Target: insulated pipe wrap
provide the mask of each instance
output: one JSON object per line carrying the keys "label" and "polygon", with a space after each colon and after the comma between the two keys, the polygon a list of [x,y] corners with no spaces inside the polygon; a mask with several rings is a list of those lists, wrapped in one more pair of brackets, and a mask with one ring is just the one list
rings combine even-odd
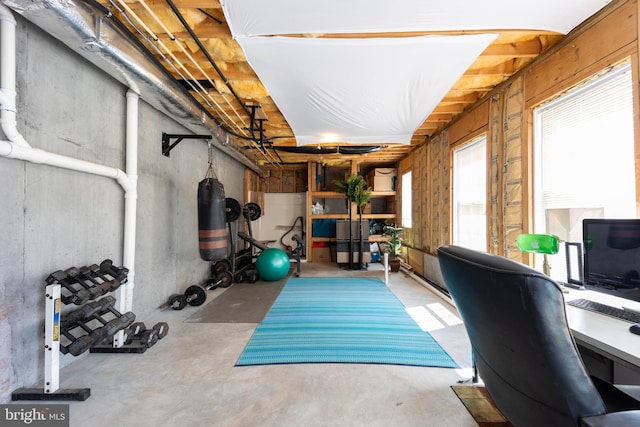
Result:
{"label": "insulated pipe wrap", "polygon": [[82,56],[140,95],[144,100],[158,110],[164,112],[198,135],[203,133],[203,127],[212,134],[219,143],[216,147],[262,176],[265,172],[241,152],[225,144],[226,132],[218,126],[212,116],[183,88],[175,80],[132,34],[110,16],[110,12],[99,4],[91,0],[82,1],[66,0],[5,0],[5,4],[61,41]]}

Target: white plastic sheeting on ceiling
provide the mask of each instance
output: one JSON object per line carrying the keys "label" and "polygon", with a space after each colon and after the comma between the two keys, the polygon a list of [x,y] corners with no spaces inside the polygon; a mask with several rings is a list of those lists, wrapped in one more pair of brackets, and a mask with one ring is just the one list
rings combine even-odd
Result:
{"label": "white plastic sheeting on ceiling", "polygon": [[316,144],[330,142],[344,142],[357,144],[390,143],[410,144],[412,135],[461,75],[476,58],[497,36],[489,34],[462,36],[430,36],[403,38],[341,39],[311,39],[276,37],[239,37],[238,41],[245,51],[248,60],[293,130],[298,145]]}
{"label": "white plastic sheeting on ceiling", "polygon": [[566,33],[610,2],[610,0],[540,0],[536,1],[492,0],[479,1],[459,0],[401,0],[397,1],[365,0],[221,0],[225,16],[234,37],[243,49],[247,59],[293,130],[298,145],[337,142],[358,144],[381,143],[410,144],[412,135],[471,64],[496,37],[490,34],[385,38],[360,38],[261,37],[268,36],[306,34],[398,33],[440,31],[542,30]]}
{"label": "white plastic sheeting on ceiling", "polygon": [[458,0],[282,0],[220,0],[233,36],[250,36],[304,34],[433,31],[476,30],[538,30],[553,31],[565,34],[606,5],[610,0],[486,0],[480,1]]}

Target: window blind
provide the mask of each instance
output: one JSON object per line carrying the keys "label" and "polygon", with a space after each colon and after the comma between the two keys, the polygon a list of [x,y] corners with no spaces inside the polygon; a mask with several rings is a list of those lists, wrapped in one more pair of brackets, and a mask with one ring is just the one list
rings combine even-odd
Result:
{"label": "window blind", "polygon": [[[582,242],[582,219],[598,217],[636,217],[632,76],[630,63],[625,63],[594,78],[534,111],[534,168],[535,174],[534,203],[535,209],[534,228],[536,233],[555,234],[565,241]],[[553,278],[566,281],[564,254],[550,257]],[[535,261],[537,267],[542,264],[541,257]]]}

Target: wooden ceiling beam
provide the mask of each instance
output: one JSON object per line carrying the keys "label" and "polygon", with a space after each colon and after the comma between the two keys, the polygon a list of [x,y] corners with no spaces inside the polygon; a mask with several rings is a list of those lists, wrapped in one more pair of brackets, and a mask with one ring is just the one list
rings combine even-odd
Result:
{"label": "wooden ceiling beam", "polygon": [[474,93],[469,94],[454,96],[448,95],[440,101],[440,105],[442,106],[454,104],[473,104],[478,100],[478,96]]}
{"label": "wooden ceiling beam", "polygon": [[[488,92],[494,89],[494,86],[484,86],[482,87],[455,87],[451,89],[450,88],[449,94],[453,94],[454,95],[457,93],[461,93],[465,94],[469,92],[476,92],[482,94],[480,93]],[[478,95],[478,99],[482,98]]]}
{"label": "wooden ceiling beam", "polygon": [[[173,2],[178,8],[189,9],[220,9],[222,8],[219,0],[173,0]],[[166,9],[170,10],[166,1],[167,0],[144,0],[144,2],[150,9]],[[143,9],[143,6],[139,0],[124,0],[132,10]]]}
{"label": "wooden ceiling beam", "polygon": [[443,115],[433,114],[432,112],[432,114],[428,116],[427,120],[423,123],[437,123],[441,124],[443,123],[447,123],[452,119],[451,115]]}
{"label": "wooden ceiling beam", "polygon": [[[205,20],[195,26],[194,30],[198,36],[198,38],[202,40],[210,38],[218,38],[231,39],[231,33],[228,27],[224,24],[220,24],[214,21],[209,19],[210,20]],[[176,36],[185,39],[189,38],[190,36],[187,31],[182,32],[173,33]]]}
{"label": "wooden ceiling beam", "polygon": [[483,67],[474,69],[470,69],[466,71],[465,75],[470,76],[510,76],[517,71],[514,64],[514,61],[507,61],[498,65],[490,67]]}
{"label": "wooden ceiling beam", "polygon": [[450,103],[452,104],[441,105],[443,104],[438,105],[434,110],[433,113],[440,114],[458,114],[463,112],[467,104],[456,103],[458,104]]}
{"label": "wooden ceiling beam", "polygon": [[428,120],[424,122],[418,127],[418,131],[426,131],[438,129],[438,128],[443,124],[439,122],[435,122]]}
{"label": "wooden ceiling beam", "polygon": [[[498,84],[515,73],[527,63],[563,37],[557,33],[545,31],[500,30],[496,31],[457,31],[313,35],[314,37],[339,38],[410,37],[430,35],[462,35],[490,33],[496,33],[500,36],[483,52],[413,134],[410,145],[392,145],[378,152],[361,155],[312,155],[300,153],[270,152],[270,156],[265,156],[249,141],[233,137],[233,144],[257,162],[271,162],[280,157],[284,163],[305,163],[309,160],[337,164],[356,159],[372,164],[390,163],[405,157],[409,152],[446,126],[454,118],[476,103]],[[269,142],[275,146],[296,146],[296,140],[289,125],[246,60],[244,54],[232,35],[225,21],[220,0],[172,0],[177,7],[191,18],[193,29],[224,76],[245,103],[250,100],[259,103],[269,119],[262,123]],[[211,87],[211,82],[203,82],[205,93],[189,91],[224,127],[245,135],[248,122],[239,105],[224,84],[222,79],[204,53],[197,48],[190,34],[180,26],[166,0],[124,0],[132,10],[146,20],[151,18],[144,8],[149,7],[168,27],[177,31],[172,33],[178,42],[173,41],[160,30],[157,35],[179,61],[175,66],[186,76],[178,75],[171,64],[167,64],[163,58],[156,56],[177,79],[192,78],[212,81],[221,91]],[[142,43],[149,47],[153,53],[156,45],[146,39],[141,39]],[[185,46],[196,64],[182,50],[180,44]],[[149,26],[154,29],[159,27],[156,22],[148,21]],[[109,0],[98,0],[102,5],[109,6]],[[119,18],[136,34],[124,18]],[[118,11],[114,10],[116,17],[120,15]],[[183,63],[187,72],[181,69]]]}
{"label": "wooden ceiling beam", "polygon": [[442,113],[434,111],[429,115],[427,119],[428,121],[445,122],[449,122],[455,115],[455,113]]}
{"label": "wooden ceiling beam", "polygon": [[[244,72],[235,67],[221,67],[219,63],[215,62],[221,70],[225,78],[230,81],[255,81],[257,84],[259,81],[258,77],[253,73]],[[220,80],[221,78],[212,65],[200,63],[199,67],[207,74],[203,76],[201,71],[196,68],[192,63],[185,63],[185,68],[191,72],[197,79],[205,79],[207,75],[212,80]]]}
{"label": "wooden ceiling beam", "polygon": [[483,57],[488,57],[492,56],[513,58],[524,57],[534,57],[539,55],[542,51],[542,46],[539,39],[534,39],[520,42],[506,43],[496,43],[489,45],[481,55]]}

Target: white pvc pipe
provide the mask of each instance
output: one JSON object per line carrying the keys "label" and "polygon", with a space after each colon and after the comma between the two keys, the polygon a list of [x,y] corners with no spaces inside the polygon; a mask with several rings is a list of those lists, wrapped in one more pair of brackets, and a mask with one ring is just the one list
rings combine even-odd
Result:
{"label": "white pvc pipe", "polygon": [[10,158],[28,161],[32,163],[43,164],[112,178],[118,181],[125,191],[129,190],[131,185],[126,175],[122,170],[66,156],[56,154],[43,150],[26,146],[20,145],[10,141],[0,141],[0,156]]}
{"label": "white pvc pipe", "polygon": [[[125,193],[124,226],[123,259],[123,266],[128,269],[127,283],[117,289],[118,309],[121,313],[132,311],[133,295],[133,290],[135,286],[135,251],[136,229],[137,197],[137,183],[138,137],[138,105],[139,95],[130,89],[126,95],[127,102],[126,117],[126,170],[130,188]],[[121,329],[113,336],[113,346],[118,349],[124,345],[124,333]]]}
{"label": "white pvc pipe", "polygon": [[138,178],[137,171],[138,149],[138,103],[139,95],[130,90],[126,94],[127,100],[126,133],[126,171],[131,187],[130,191],[126,191],[125,199],[124,236],[123,259],[123,265],[129,269],[126,291],[124,311],[132,311],[132,306],[135,270],[136,212],[137,214],[137,182]]}
{"label": "white pvc pipe", "polygon": [[[16,99],[15,82],[16,66],[15,33],[16,22],[10,10],[0,3],[0,69],[0,124],[5,135],[10,141],[0,140],[0,157],[12,158],[39,164],[44,164],[111,178],[116,180],[124,190],[125,197],[123,264],[129,269],[124,291],[118,290],[120,308],[122,312],[131,311],[134,281],[137,190],[138,114],[138,101],[139,95],[130,90],[127,95],[126,152],[126,164],[127,174],[119,169],[49,152],[44,150],[32,148],[17,130],[15,99]],[[122,333],[119,333],[118,341],[114,340],[114,345],[121,346]]]}
{"label": "white pvc pipe", "polygon": [[4,4],[0,4],[0,48],[2,59],[0,66],[0,90],[2,94],[0,98],[0,125],[6,137],[15,144],[22,146],[29,147],[27,142],[17,129],[16,112],[16,57],[15,53],[16,43],[15,30],[17,25],[14,17],[10,10]]}
{"label": "white pvc pipe", "polygon": [[389,281],[389,270],[388,257],[388,253],[385,252],[383,256],[384,264],[384,281],[385,285],[388,285]]}

